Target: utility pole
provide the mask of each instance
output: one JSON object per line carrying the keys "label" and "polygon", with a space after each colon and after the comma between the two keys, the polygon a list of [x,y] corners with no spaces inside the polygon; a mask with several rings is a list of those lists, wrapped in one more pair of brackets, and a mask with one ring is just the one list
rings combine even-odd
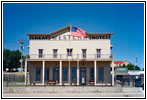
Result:
{"label": "utility pole", "polygon": [[138,58],[136,58],[136,65],[137,67]]}
{"label": "utility pole", "polygon": [[136,66],[135,69],[137,66],[138,58],[136,58]]}
{"label": "utility pole", "polygon": [[24,50],[23,43],[24,45],[23,40],[26,40],[24,39],[19,39],[20,46],[21,50],[21,57],[20,61],[21,65],[20,68],[21,66],[21,72],[23,67],[22,65],[23,61],[22,57],[23,55],[23,48]]}

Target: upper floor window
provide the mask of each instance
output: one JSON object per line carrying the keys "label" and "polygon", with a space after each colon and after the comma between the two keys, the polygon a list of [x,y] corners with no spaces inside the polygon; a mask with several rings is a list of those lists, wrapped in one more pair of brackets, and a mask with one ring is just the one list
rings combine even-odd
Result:
{"label": "upper floor window", "polygon": [[56,58],[57,58],[57,49],[53,49],[53,57]]}
{"label": "upper floor window", "polygon": [[82,49],[82,57],[85,58],[86,58],[86,49]]}
{"label": "upper floor window", "polygon": [[96,49],[97,54],[96,57],[99,58],[100,58],[101,53],[101,49]]}
{"label": "upper floor window", "polygon": [[43,49],[38,49],[39,51],[39,58],[42,58],[43,54]]}
{"label": "upper floor window", "polygon": [[72,49],[67,49],[67,56],[72,56]]}

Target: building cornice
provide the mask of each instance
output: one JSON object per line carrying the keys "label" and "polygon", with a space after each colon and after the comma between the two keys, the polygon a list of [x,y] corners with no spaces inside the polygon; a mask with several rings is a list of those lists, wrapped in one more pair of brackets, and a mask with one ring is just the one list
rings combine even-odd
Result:
{"label": "building cornice", "polygon": [[[55,35],[57,33],[67,29],[71,29],[70,28],[69,24],[68,26],[66,26],[56,31],[49,33],[27,33],[28,36],[48,36]],[[113,33],[114,32],[110,32],[106,33],[108,32],[100,33],[90,33],[86,32],[87,35],[95,35],[93,36],[98,35],[112,35]]]}

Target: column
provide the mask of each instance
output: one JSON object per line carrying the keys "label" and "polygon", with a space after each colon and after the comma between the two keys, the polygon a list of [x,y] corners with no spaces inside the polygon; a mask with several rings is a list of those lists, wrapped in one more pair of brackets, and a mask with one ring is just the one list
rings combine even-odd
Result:
{"label": "column", "polygon": [[43,59],[43,63],[42,72],[42,85],[46,84],[45,83],[45,61]]}
{"label": "column", "polygon": [[59,78],[60,82],[59,80],[59,85],[62,85],[62,61],[60,61],[60,70],[59,68],[60,72],[60,76]]}
{"label": "column", "polygon": [[25,85],[27,85],[27,60],[25,60]]}
{"label": "column", "polygon": [[79,85],[79,61],[77,61],[77,85]]}
{"label": "column", "polygon": [[70,84],[70,62],[69,60],[69,65],[68,72],[68,76],[69,86]]}
{"label": "column", "polygon": [[97,79],[96,75],[97,77],[97,64],[95,59],[94,64],[94,78],[95,86],[97,81],[96,79]]}
{"label": "column", "polygon": [[114,62],[113,60],[111,65],[112,69],[112,86],[114,86]]}

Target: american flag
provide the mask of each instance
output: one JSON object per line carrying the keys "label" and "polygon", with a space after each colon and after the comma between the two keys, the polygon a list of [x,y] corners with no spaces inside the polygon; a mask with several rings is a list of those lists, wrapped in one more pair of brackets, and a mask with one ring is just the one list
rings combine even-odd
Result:
{"label": "american flag", "polygon": [[83,30],[79,28],[75,27],[71,27],[71,36],[76,37],[84,37],[85,39],[86,35],[86,32]]}

